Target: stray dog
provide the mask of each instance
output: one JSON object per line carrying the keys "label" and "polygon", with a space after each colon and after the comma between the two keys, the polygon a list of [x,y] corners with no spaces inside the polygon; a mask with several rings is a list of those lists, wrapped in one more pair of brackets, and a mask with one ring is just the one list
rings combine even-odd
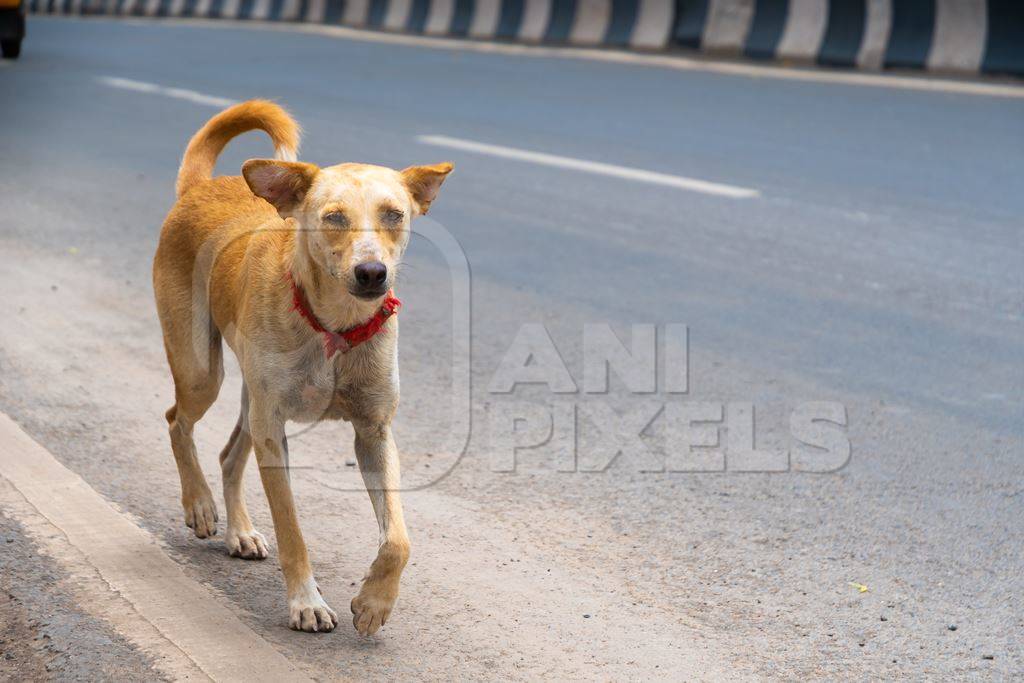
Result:
{"label": "stray dog", "polygon": [[[253,448],[272,515],[287,592],[290,628],[312,632],[333,630],[339,619],[319,593],[300,528],[287,471],[286,422],[344,418],[354,426],[354,448],[379,526],[379,550],[351,606],[354,626],[361,635],[374,634],[387,620],[398,595],[400,575],[408,560],[409,546],[399,495],[399,460],[390,425],[399,400],[397,300],[391,291],[410,235],[410,219],[427,211],[453,165],[413,166],[402,171],[352,162],[324,168],[296,161],[300,129],[290,116],[273,102],[254,100],[233,106],[212,118],[188,143],[177,179],[177,201],[164,222],[154,261],[153,284],[166,352],[175,386],[175,404],[166,412],[172,449],[179,472],[186,523],[200,539],[215,535],[218,513],[197,457],[192,430],[218,396],[223,377],[222,339],[236,354],[244,379],[239,420],[220,456],[227,516],[226,545],[231,556],[261,560],[268,556],[268,541],[253,526],[245,505],[242,474]],[[216,159],[231,138],[255,128],[267,132],[275,145],[276,159],[251,159],[242,166],[242,176],[212,177]]]}

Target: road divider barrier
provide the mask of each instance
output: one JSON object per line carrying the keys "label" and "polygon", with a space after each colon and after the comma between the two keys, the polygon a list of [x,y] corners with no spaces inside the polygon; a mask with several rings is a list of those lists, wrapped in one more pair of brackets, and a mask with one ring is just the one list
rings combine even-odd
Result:
{"label": "road divider barrier", "polygon": [[713,56],[877,70],[889,68],[920,69],[943,73],[1024,75],[1024,0],[29,0],[29,11],[39,14],[63,14],[207,18],[314,23],[422,35],[553,45],[595,46],[646,51],[697,50]]}

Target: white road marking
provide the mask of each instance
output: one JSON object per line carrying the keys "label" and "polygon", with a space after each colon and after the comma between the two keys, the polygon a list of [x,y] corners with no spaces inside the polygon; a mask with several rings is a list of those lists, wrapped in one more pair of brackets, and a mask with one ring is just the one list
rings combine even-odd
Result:
{"label": "white road marking", "polygon": [[738,199],[753,198],[761,195],[758,190],[635,168],[561,156],[436,135],[419,135],[416,140],[420,143],[544,165],[672,187],[701,193]]}
{"label": "white road marking", "polygon": [[161,550],[153,536],[129,521],[75,473],[67,469],[4,414],[0,413],[0,476],[7,480],[39,514],[48,520],[99,574],[109,590],[129,603],[134,612],[124,615],[126,621],[141,619],[149,623],[208,677],[217,680],[296,680],[304,677],[287,659],[244,624],[204,586],[186,576],[181,567]]}
{"label": "white road marking", "polygon": [[103,76],[97,77],[97,81],[110,87],[127,90],[170,97],[220,109],[228,107],[238,102],[234,100],[210,95],[187,89],[162,86],[156,84],[117,77]]}

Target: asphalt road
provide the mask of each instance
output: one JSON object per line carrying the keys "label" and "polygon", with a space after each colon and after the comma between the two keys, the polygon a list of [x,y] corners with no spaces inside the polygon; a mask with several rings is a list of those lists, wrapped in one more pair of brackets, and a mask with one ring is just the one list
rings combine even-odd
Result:
{"label": "asphalt road", "polygon": [[[316,677],[397,678],[886,677],[1005,677],[1024,674],[1022,577],[1024,475],[1024,193],[1024,99],[783,80],[574,59],[441,49],[237,26],[50,19],[31,22],[22,60],[0,68],[0,286],[0,407],[67,466],[159,540],[166,552],[295,665]],[[233,100],[267,96],[285,104],[305,127],[302,159],[322,164],[359,160],[395,166],[453,160],[457,166],[430,215],[459,242],[472,271],[473,431],[464,455],[447,448],[455,422],[446,416],[453,305],[443,257],[426,240],[416,239],[402,284],[402,404],[396,430],[407,481],[421,488],[404,495],[414,554],[395,615],[371,641],[347,629],[316,636],[289,632],[275,554],[264,564],[231,560],[218,539],[198,541],[182,523],[177,480],[161,414],[173,400],[148,283],[151,258],[185,142],[217,108],[208,102],[110,86],[104,78],[126,79]],[[512,397],[489,392],[492,378],[519,328],[543,322],[577,384],[582,385],[582,325],[607,322],[627,339],[630,324],[686,323],[690,331],[689,395],[632,395],[614,378],[608,403],[641,412],[681,401],[754,404],[758,448],[789,448],[789,413],[805,401],[836,401],[846,409],[852,457],[835,473],[644,472],[625,453],[603,472],[563,472],[539,451],[522,453],[518,472],[498,472],[488,417],[512,399],[543,405],[595,399],[522,386]],[[10,651],[32,672],[45,664],[70,675],[161,675],[158,662],[82,603],[78,578],[60,569],[38,570],[46,543],[7,492],[0,531],[7,632],[46,638]],[[375,550],[376,526],[353,469],[348,426],[322,425],[293,439],[296,493],[316,572],[328,601],[342,613]],[[752,188],[759,197],[739,199],[425,144],[427,134]],[[216,458],[237,411],[238,372],[231,370],[220,401],[197,432],[202,461],[215,492],[219,489]],[[265,140],[253,134],[230,147],[218,169],[233,174],[245,158],[271,154]],[[249,501],[258,526],[270,532],[269,514],[252,470]],[[656,420],[643,438],[665,444],[665,426]],[[584,449],[595,429],[583,423],[577,436]]]}

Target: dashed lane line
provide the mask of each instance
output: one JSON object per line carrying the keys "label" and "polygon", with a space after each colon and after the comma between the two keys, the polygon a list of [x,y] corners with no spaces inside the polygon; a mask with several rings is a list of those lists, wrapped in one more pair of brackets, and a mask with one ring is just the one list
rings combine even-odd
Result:
{"label": "dashed lane line", "polygon": [[169,87],[147,82],[111,76],[99,76],[96,80],[102,84],[112,88],[157,95],[191,102],[197,104],[223,109],[237,103],[236,100],[201,93],[193,90],[175,87]]}
{"label": "dashed lane line", "polygon": [[624,166],[545,153],[437,135],[421,135],[416,138],[419,143],[542,165],[619,178],[734,199],[748,199],[760,196],[760,192],[755,189]]}

